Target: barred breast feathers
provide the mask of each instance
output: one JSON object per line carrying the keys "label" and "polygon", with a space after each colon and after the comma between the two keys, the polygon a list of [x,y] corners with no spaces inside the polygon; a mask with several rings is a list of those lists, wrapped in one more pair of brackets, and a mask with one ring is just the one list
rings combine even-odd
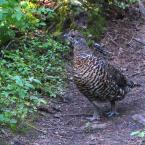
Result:
{"label": "barred breast feathers", "polygon": [[[132,88],[136,85],[131,81],[128,81],[128,80],[122,72],[114,67],[113,65],[109,64],[108,60],[107,60],[99,54],[99,50],[98,52],[95,56],[88,46],[86,41],[82,35],[77,31],[70,31],[70,32],[67,36],[67,40],[68,40],[72,43],[73,47],[73,52],[74,56],[73,60],[74,80],[78,88],[88,99],[93,104],[94,101],[100,101],[104,102],[109,101],[111,104],[111,110],[109,114],[107,115],[111,116],[117,114],[115,104],[115,102],[123,99],[128,92],[128,88]],[[99,47],[98,50],[100,49]]]}

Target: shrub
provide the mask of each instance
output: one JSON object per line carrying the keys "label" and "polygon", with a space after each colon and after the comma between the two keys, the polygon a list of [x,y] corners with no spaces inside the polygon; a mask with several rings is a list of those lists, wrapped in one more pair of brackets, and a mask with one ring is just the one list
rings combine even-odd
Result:
{"label": "shrub", "polygon": [[64,81],[66,77],[64,67],[64,63],[61,57],[61,53],[65,53],[68,48],[64,46],[58,42],[52,39],[50,36],[46,35],[39,37],[35,37],[32,39],[24,40],[24,42],[21,41],[20,44],[16,50],[3,50],[3,59],[1,59],[0,64],[1,71],[0,72],[0,125],[7,125],[13,128],[16,128],[16,125],[27,118],[28,114],[32,113],[36,111],[36,107],[42,103],[46,103],[42,97],[39,96],[46,95],[49,97],[55,97],[64,91],[65,84]]}
{"label": "shrub", "polygon": [[[95,0],[97,1],[91,0],[85,0],[87,1],[77,0],[74,1],[70,0],[57,0],[57,3],[59,3],[59,7],[56,10],[56,16],[55,16],[53,21],[55,21],[56,25],[55,31],[55,35],[59,34],[65,30],[66,28],[73,29],[77,29],[81,30],[87,35],[91,34],[92,35],[96,37],[100,37],[100,36],[105,29],[105,20],[104,13],[111,11],[112,7],[114,9],[118,9],[121,11],[132,4],[138,1],[136,0],[123,0],[125,1],[117,0],[101,0],[103,1]],[[79,14],[82,13],[82,12],[87,14],[87,17],[84,17],[84,19],[87,19],[88,26],[87,29],[83,29],[80,27],[78,25],[75,21],[76,17],[79,17]],[[120,12],[118,11],[113,11],[116,12]],[[85,20],[82,21],[85,22]]]}
{"label": "shrub", "polygon": [[[57,4],[58,2],[60,6],[56,9],[55,14],[56,12],[56,16],[54,19],[55,22],[57,22],[56,24],[55,35],[59,34],[64,31],[64,30],[68,28],[69,29],[78,29],[88,35],[91,34],[97,37],[99,37],[103,31],[104,29],[105,24],[105,20],[103,16],[102,15],[100,7],[95,1],[95,3],[87,1],[81,1],[77,0],[75,1],[67,0],[69,1],[61,0],[57,0]],[[85,23],[86,20],[88,25],[87,29],[85,29],[79,26],[75,20],[78,18],[76,17],[81,17],[80,14],[83,13],[87,14],[87,17],[84,17],[83,22],[79,22],[81,23]]]}
{"label": "shrub", "polygon": [[137,131],[133,131],[131,134],[131,136],[137,136],[141,138],[144,138],[145,136],[145,131],[144,130],[140,131],[139,130]]}
{"label": "shrub", "polygon": [[[32,114],[36,111],[38,106],[42,103],[46,103],[41,96],[55,97],[59,94],[63,93],[64,89],[66,86],[66,79],[65,64],[62,58],[62,54],[66,53],[69,50],[67,46],[62,45],[58,40],[55,40],[46,33],[42,32],[43,28],[47,29],[46,24],[52,27],[53,25],[53,34],[57,35],[64,31],[66,28],[73,29],[71,28],[79,29],[87,35],[92,34],[96,37],[100,36],[100,35],[104,29],[105,24],[105,20],[102,15],[103,9],[102,3],[106,3],[109,5],[114,5],[119,7],[124,8],[136,0],[124,0],[123,3],[119,0],[109,0],[99,1],[89,0],[85,1],[79,0],[74,1],[68,0],[56,0],[59,5],[55,10],[47,8],[43,5],[39,5],[38,1],[34,0],[20,0],[22,1],[14,0],[0,0],[0,45],[4,44],[14,38],[21,31],[24,37],[14,39],[15,42],[18,42],[18,45],[16,45],[9,50],[5,49],[1,49],[1,53],[3,57],[1,58],[0,65],[1,70],[0,73],[0,125],[7,125],[12,128],[16,128],[16,125],[25,120],[30,113]],[[87,29],[82,29],[76,24],[74,20],[81,12],[87,13],[88,27]],[[50,30],[48,27],[48,31]]]}
{"label": "shrub", "polygon": [[2,43],[9,40],[9,39],[14,38],[15,34],[15,30],[17,29],[24,32],[25,30],[32,29],[32,28],[39,20],[35,18],[32,14],[33,11],[35,7],[35,5],[34,5],[28,1],[29,0],[18,2],[20,1],[15,0],[11,1],[12,0],[1,0],[0,3],[0,33],[3,35],[0,35],[0,43]]}
{"label": "shrub", "polygon": [[24,0],[20,1],[16,0],[1,0],[0,3],[0,40],[0,44],[2,44],[14,38],[17,32],[21,32],[26,34],[29,30],[33,31],[36,27],[40,26],[45,25],[43,18],[42,20],[42,15],[47,13],[47,15],[51,17],[53,12],[53,11],[47,8],[37,6],[37,2],[32,2],[28,0]]}
{"label": "shrub", "polygon": [[124,9],[128,7],[132,4],[136,2],[138,2],[138,0],[122,0],[124,1],[120,0],[108,0],[109,5],[110,4],[118,7]]}

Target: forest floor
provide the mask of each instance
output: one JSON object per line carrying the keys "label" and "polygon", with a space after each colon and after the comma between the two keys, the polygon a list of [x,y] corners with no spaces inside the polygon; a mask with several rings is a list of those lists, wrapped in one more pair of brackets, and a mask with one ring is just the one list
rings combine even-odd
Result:
{"label": "forest floor", "polygon": [[[133,117],[135,114],[139,114],[143,115],[145,108],[145,45],[143,40],[145,40],[145,25],[144,21],[139,17],[135,19],[135,16],[130,14],[121,20],[111,20],[108,24],[107,31],[104,35],[101,41],[105,45],[106,49],[112,53],[112,58],[111,63],[116,66],[122,69],[123,73],[135,82],[141,84],[141,87],[135,88],[128,94],[124,100],[118,102],[118,110],[120,113],[119,117],[109,118],[103,113],[101,121],[91,123],[86,120],[86,116],[91,115],[93,111],[93,107],[83,95],[79,93],[75,85],[71,81],[69,84],[69,89],[66,95],[67,101],[59,100],[55,101],[55,100],[50,103],[51,112],[45,112],[40,112],[39,116],[35,119],[34,126],[37,127],[30,130],[24,134],[18,133],[13,136],[9,136],[9,134],[5,137],[3,139],[0,143],[0,145],[6,145],[5,141],[6,139],[9,143],[6,144],[21,145],[143,145],[145,144],[142,138],[131,136],[130,133],[137,130],[143,129],[145,127],[140,123],[134,121]],[[103,112],[108,111],[110,106],[106,104],[102,109]],[[138,41],[142,41],[141,43]],[[71,74],[71,70],[69,73]]]}

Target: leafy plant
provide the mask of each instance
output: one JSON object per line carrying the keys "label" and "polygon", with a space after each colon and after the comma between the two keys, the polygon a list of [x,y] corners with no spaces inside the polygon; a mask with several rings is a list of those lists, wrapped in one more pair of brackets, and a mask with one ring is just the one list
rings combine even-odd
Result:
{"label": "leafy plant", "polygon": [[46,34],[40,37],[33,37],[32,39],[22,40],[20,44],[16,50],[2,50],[3,57],[0,62],[0,69],[1,67],[0,76],[0,125],[7,125],[14,129],[20,122],[25,120],[29,114],[31,114],[37,110],[37,106],[43,103],[46,103],[42,97],[39,97],[43,95],[50,97],[55,97],[59,94],[63,93],[65,85],[65,80],[66,76],[65,74],[64,63],[62,59],[61,54],[68,50],[68,48],[64,46],[60,43],[54,40],[48,35]]}
{"label": "leafy plant", "polygon": [[[99,3],[99,1],[94,2],[87,0],[89,1],[75,0],[76,1],[68,0],[57,0],[60,6],[56,9],[55,14],[56,12],[56,16],[54,19],[54,21],[58,23],[56,23],[55,35],[57,35],[64,31],[66,28],[71,29],[78,29],[85,33],[85,34],[89,35],[91,34],[95,36],[95,37],[99,37],[102,32],[104,31],[105,21],[104,17],[102,15]],[[87,29],[80,27],[78,23],[77,22],[77,17],[81,17],[80,15],[81,13],[85,13],[87,16],[88,17],[84,17],[83,21],[85,21],[81,23],[85,23],[86,20],[88,22],[86,22],[88,26]]]}
{"label": "leafy plant", "polygon": [[0,44],[4,43],[15,37],[16,34],[20,32],[24,33],[28,33],[29,30],[33,30],[37,27],[40,26],[45,25],[44,20],[42,16],[47,13],[47,17],[51,17],[53,12],[53,11],[47,8],[37,6],[37,2],[32,2],[28,0],[24,0],[20,1],[16,0],[1,0],[0,3],[0,40]]}
{"label": "leafy plant", "polygon": [[33,27],[33,25],[37,23],[39,20],[35,18],[32,14],[32,12],[35,7],[33,4],[28,1],[23,1],[19,2],[16,0],[10,1],[12,0],[4,0],[0,1],[0,32],[2,35],[0,37],[0,43],[4,42],[15,36],[15,31],[13,30],[17,29],[23,31],[24,31]]}
{"label": "leafy plant", "polygon": [[131,0],[121,1],[117,0],[119,1],[114,2],[115,5],[123,9],[127,8],[128,7],[132,4],[136,2],[138,2],[138,0]]}
{"label": "leafy plant", "polygon": [[109,0],[107,1],[109,5],[113,5],[118,7],[124,9],[128,7],[132,4],[138,2],[138,0]]}
{"label": "leafy plant", "polygon": [[131,136],[137,136],[143,138],[145,135],[145,131],[135,131],[131,133]]}
{"label": "leafy plant", "polygon": [[62,59],[62,54],[66,53],[69,49],[67,46],[63,46],[62,44],[58,42],[53,40],[50,36],[43,36],[40,41],[38,37],[30,42],[32,43],[31,47],[34,51],[36,56],[38,56],[41,54],[42,54],[39,58],[38,60],[37,57],[31,60],[36,62],[36,67],[34,63],[33,62],[33,66],[31,68],[35,75],[39,75],[40,80],[43,82],[42,85],[41,90],[44,94],[49,96],[54,97],[61,92],[63,92],[64,84],[64,80],[66,79],[66,75],[65,70],[64,63]]}
{"label": "leafy plant", "polygon": [[[53,35],[57,35],[63,32],[66,28],[73,29],[71,28],[80,29],[84,34],[88,35],[90,34],[98,37],[103,32],[105,24],[105,20],[102,14],[104,10],[103,4],[106,3],[115,6],[123,8],[136,1],[134,0],[124,0],[123,2],[119,0],[109,0],[99,1],[89,0],[85,1],[79,0],[71,1],[73,0],[57,0],[56,2],[58,7],[53,10],[42,5],[39,5],[39,2],[35,0],[20,0],[22,1],[14,0],[0,0],[0,45],[3,46],[1,50],[2,57],[0,61],[0,69],[1,67],[0,76],[0,125],[5,125],[9,126],[14,129],[20,122],[25,121],[29,115],[34,113],[39,105],[47,102],[40,96],[56,97],[64,92],[64,88],[66,87],[66,78],[65,63],[62,57],[69,49],[68,47],[61,44],[58,40],[54,40],[50,35],[43,31],[44,29],[49,31],[51,29],[47,29],[47,25],[53,27]],[[75,18],[82,12],[87,13],[88,26],[87,30],[78,26],[75,22]],[[9,49],[2,49],[5,46],[1,45],[9,41],[15,37],[14,41],[16,45],[15,45]],[[20,32],[25,36],[23,37],[17,37],[15,36],[19,36]],[[133,135],[140,133],[138,132]]]}

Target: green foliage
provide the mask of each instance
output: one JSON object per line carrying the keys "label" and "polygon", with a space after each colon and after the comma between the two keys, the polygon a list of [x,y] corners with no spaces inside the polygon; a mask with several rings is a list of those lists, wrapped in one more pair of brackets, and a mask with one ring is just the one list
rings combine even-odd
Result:
{"label": "green foliage", "polygon": [[[67,28],[72,29],[78,29],[83,31],[86,35],[90,35],[90,34],[96,37],[99,37],[105,29],[105,19],[103,16],[104,11],[106,11],[106,7],[104,7],[104,5],[108,5],[108,7],[120,9],[124,9],[134,3],[138,1],[139,0],[122,0],[124,1],[118,0],[106,0],[102,1],[96,0],[97,1],[91,0],[85,0],[87,1],[77,0],[74,1],[70,0],[57,0],[58,3],[60,3],[60,7],[56,10],[56,17],[54,17],[54,21],[57,22],[55,35],[59,34]],[[83,29],[80,27],[75,23],[75,18],[82,12],[83,12],[87,14],[88,16],[87,18],[83,18],[88,20],[88,25],[87,29]]]}
{"label": "green foliage", "polygon": [[47,8],[42,7],[38,7],[35,3],[33,3],[28,0],[23,1],[25,0],[20,1],[16,0],[1,0],[0,3],[0,40],[0,44],[6,42],[15,37],[16,33],[17,32],[21,32],[26,33],[30,30],[31,30],[38,26],[45,25],[43,21],[43,19],[41,19],[42,15],[47,13],[49,17],[50,15],[51,17],[51,13],[53,13],[53,11]]}
{"label": "green foliage", "polygon": [[105,29],[105,21],[106,23],[105,19],[102,14],[102,10],[98,2],[95,2],[89,1],[85,3],[84,2],[83,6],[85,10],[87,6],[87,12],[89,17],[88,18],[88,25],[86,33],[88,33],[89,36],[90,34],[94,36],[99,38],[102,33]]}
{"label": "green foliage", "polygon": [[27,30],[32,28],[34,24],[36,24],[38,21],[32,14],[34,7],[33,5],[30,5],[29,1],[25,1],[19,2],[16,0],[3,0],[1,1],[0,2],[0,33],[3,35],[0,35],[0,43],[4,42],[14,37],[15,36],[15,32],[14,30],[15,28],[20,30],[23,31]]}
{"label": "green foliage", "polygon": [[[102,15],[100,7],[97,2],[93,3],[95,2],[77,0],[74,1],[70,0],[57,0],[58,3],[60,3],[60,7],[56,10],[56,16],[54,20],[55,21],[57,22],[56,30],[55,34],[59,34],[64,31],[64,29],[68,28],[71,29],[78,29],[82,31],[83,32],[88,35],[91,34],[96,36],[94,37],[99,37],[102,32],[103,32],[105,24],[105,20],[103,16]],[[81,14],[82,12],[87,14],[87,17],[84,17],[84,23],[86,20],[88,25],[87,29],[81,28],[83,27],[78,26],[77,22],[75,22],[75,18],[79,16],[80,12]]]}
{"label": "green foliage", "polygon": [[72,29],[72,28],[76,28],[81,29],[74,23],[74,19],[79,13],[83,11],[88,13],[89,19],[88,25],[88,29],[85,30],[87,34],[92,34],[96,36],[100,36],[104,29],[105,24],[105,20],[103,16],[102,15],[102,11],[103,11],[101,3],[106,3],[106,1],[109,5],[113,5],[124,9],[125,8],[131,4],[137,1],[138,0],[126,0],[122,1],[120,0],[105,0],[101,2],[98,0],[97,1],[91,0],[84,1],[80,0],[74,0],[76,1],[68,0],[57,0],[57,3],[61,4],[59,8],[54,11],[52,9],[46,8],[43,6],[39,6],[37,1],[21,0],[23,1],[13,0],[1,0],[0,3],[0,34],[1,32],[0,39],[0,44],[6,42],[15,37],[15,36],[17,32],[27,33],[28,31],[33,29],[37,27],[41,27],[46,25],[45,20],[50,25],[53,23],[57,24],[55,34],[60,34],[65,28],[64,26],[67,20],[71,22],[67,25],[69,25],[68,27]]}
{"label": "green foliage", "polygon": [[[60,43],[56,41],[55,41],[49,36],[45,36],[40,39],[41,38],[37,38],[31,41],[32,45],[31,44],[31,49],[34,50],[33,53],[35,52],[36,57],[31,60],[36,62],[32,64],[34,65],[33,66],[30,70],[34,72],[34,74],[39,76],[38,78],[42,81],[41,92],[43,92],[45,95],[53,97],[56,97],[56,95],[62,92],[63,94],[64,86],[64,81],[66,78],[64,63],[62,60],[62,54],[65,54],[69,49],[68,47],[64,46]],[[41,53],[41,55],[38,59],[37,56],[39,56]]]}
{"label": "green foliage", "polygon": [[[41,31],[47,30],[53,32],[56,36],[68,28],[71,29],[78,29],[86,35],[92,35],[98,37],[104,30],[105,23],[105,19],[102,15],[103,11],[103,7],[102,3],[107,3],[107,4],[123,8],[133,3],[137,0],[109,0],[99,1],[89,0],[85,1],[79,0],[57,0],[58,7],[54,10],[45,7],[45,5],[40,6],[38,1],[34,0],[33,1],[25,0],[17,1],[19,0],[0,0],[0,45],[4,44],[9,41],[13,39],[15,43],[18,42],[18,45],[9,49],[1,49],[1,53],[3,57],[1,58],[0,65],[1,70],[0,73],[0,125],[7,125],[14,129],[20,122],[25,121],[29,114],[33,114],[41,103],[46,103],[41,96],[55,97],[63,92],[66,85],[66,79],[65,64],[61,56],[66,53],[69,49],[65,46],[58,42],[58,40],[55,40],[47,34]],[[86,29],[79,27],[77,23],[76,24],[75,19],[81,12],[85,12],[87,14],[87,18],[83,18],[88,20],[88,26]],[[18,38],[14,39],[21,31],[24,37]],[[53,26],[53,30],[47,28],[47,26]],[[133,135],[139,134],[139,132],[132,134]],[[144,136],[143,131],[140,136]],[[91,46],[91,41],[89,42]]]}
{"label": "green foliage", "polygon": [[58,42],[54,40],[49,36],[45,35],[47,36],[36,37],[32,39],[21,41],[21,46],[19,46],[17,50],[2,50],[3,55],[3,59],[1,59],[0,64],[1,71],[0,72],[0,125],[7,125],[14,129],[15,129],[17,124],[25,120],[28,114],[32,113],[36,111],[36,107],[40,105],[41,103],[45,103],[44,99],[39,96],[46,95],[51,97],[55,97],[62,92],[63,92],[65,85],[64,81],[65,77],[64,64],[61,57],[61,53],[68,49]]}
{"label": "green foliage", "polygon": [[120,8],[124,9],[128,7],[132,4],[138,2],[138,0],[122,0],[124,1],[120,0],[108,0],[108,2],[110,5],[114,5]]}
{"label": "green foliage", "polygon": [[124,9],[127,7],[128,7],[132,4],[138,1],[139,0],[129,0],[126,2],[120,2],[116,3],[117,6]]}
{"label": "green foliage", "polygon": [[[37,106],[43,103],[46,103],[42,97],[43,95],[51,97],[55,97],[60,94],[64,92],[64,87],[67,87],[65,82],[66,76],[64,67],[64,63],[62,59],[62,55],[68,50],[68,47],[64,47],[62,44],[57,41],[52,39],[48,34],[41,33],[35,28],[45,28],[46,24],[45,22],[49,20],[54,19],[55,14],[53,10],[38,5],[37,1],[31,1],[27,0],[23,1],[12,0],[1,0],[0,3],[0,45],[14,38],[18,32],[22,32],[25,36],[20,38],[14,39],[14,43],[18,43],[18,45],[13,48],[9,50],[1,48],[1,55],[2,57],[0,63],[1,72],[0,70],[0,125],[6,125],[14,129],[16,128],[17,124],[23,121],[31,114],[37,110]],[[30,31],[36,32],[31,34]],[[28,39],[28,34],[30,36]]]}
{"label": "green foliage", "polygon": [[132,136],[137,136],[143,138],[145,135],[145,131],[135,131],[130,134]]}

